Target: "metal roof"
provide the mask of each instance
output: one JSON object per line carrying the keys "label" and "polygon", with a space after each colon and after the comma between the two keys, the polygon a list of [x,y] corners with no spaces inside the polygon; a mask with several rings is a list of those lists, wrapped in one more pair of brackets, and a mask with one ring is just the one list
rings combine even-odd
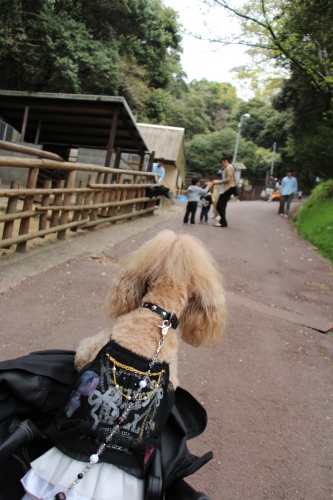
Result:
{"label": "metal roof", "polygon": [[184,128],[167,126],[155,125],[142,123],[138,123],[137,125],[148,145],[151,151],[155,151],[155,158],[163,158],[167,161],[174,162],[176,161],[181,147],[183,147],[184,142],[185,130]]}
{"label": "metal roof", "polygon": [[238,170],[243,170],[248,168],[242,163],[237,163],[236,162],[235,167]]}
{"label": "metal roof", "polygon": [[135,152],[149,151],[148,145],[137,127],[135,119],[124,97],[91,95],[6,91],[1,90],[0,95],[0,114],[8,123],[21,132],[26,106],[30,107],[24,140],[28,142],[34,142],[39,122],[41,124],[39,144],[60,144],[75,147],[107,148],[113,116],[116,109],[119,109],[116,131],[113,147]]}

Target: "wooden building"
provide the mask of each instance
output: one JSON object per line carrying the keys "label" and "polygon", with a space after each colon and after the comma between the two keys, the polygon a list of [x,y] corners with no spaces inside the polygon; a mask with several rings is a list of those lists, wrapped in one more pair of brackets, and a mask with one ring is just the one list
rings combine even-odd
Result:
{"label": "wooden building", "polygon": [[[114,96],[109,96],[11,91],[0,90],[0,114],[7,123],[20,132],[20,142],[33,144],[38,149],[57,154],[66,161],[71,160],[70,153],[72,149],[86,148],[94,150],[102,165],[109,167],[119,168],[122,153],[139,155],[139,170],[142,170],[146,156],[151,154],[146,142],[124,97]],[[44,172],[40,168],[40,183],[49,178],[53,180],[50,172]]]}

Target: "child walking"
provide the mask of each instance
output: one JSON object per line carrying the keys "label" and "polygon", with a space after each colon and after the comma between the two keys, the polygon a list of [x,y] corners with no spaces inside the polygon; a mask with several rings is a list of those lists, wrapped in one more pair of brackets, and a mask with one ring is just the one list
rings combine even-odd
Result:
{"label": "child walking", "polygon": [[193,177],[191,181],[191,185],[187,190],[187,199],[188,201],[184,218],[183,223],[187,225],[189,218],[190,213],[191,217],[190,219],[191,225],[195,225],[195,216],[198,204],[202,195],[206,195],[209,191],[210,187],[211,186],[207,183],[204,189],[200,187],[200,181],[197,177]]}
{"label": "child walking", "polygon": [[210,208],[212,204],[212,196],[210,192],[208,192],[205,196],[201,198],[200,203],[201,201],[201,205],[200,222],[201,224],[203,221],[203,219],[205,219],[205,223],[208,223],[208,215]]}

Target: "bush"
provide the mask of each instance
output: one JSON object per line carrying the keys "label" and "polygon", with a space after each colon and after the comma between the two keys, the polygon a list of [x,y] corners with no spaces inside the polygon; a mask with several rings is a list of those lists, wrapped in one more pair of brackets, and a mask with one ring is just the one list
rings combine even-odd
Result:
{"label": "bush", "polygon": [[317,247],[319,253],[329,260],[333,266],[333,180],[329,180],[318,185],[313,191],[311,195],[297,215],[296,223],[299,234]]}

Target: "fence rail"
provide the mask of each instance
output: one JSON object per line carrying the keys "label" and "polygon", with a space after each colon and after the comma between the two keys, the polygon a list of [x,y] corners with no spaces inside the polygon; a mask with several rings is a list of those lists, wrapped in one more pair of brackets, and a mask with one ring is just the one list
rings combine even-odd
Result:
{"label": "fence rail", "polygon": [[[145,197],[146,190],[156,182],[155,175],[150,172],[109,168],[93,165],[65,162],[62,158],[50,155],[33,149],[22,151],[22,147],[0,141],[0,149],[4,149],[39,156],[38,159],[0,156],[0,167],[17,168],[25,168],[29,170],[26,186],[22,188],[19,181],[12,181],[9,188],[4,186],[0,191],[0,232],[2,228],[2,238],[0,242],[0,248],[9,248],[16,244],[16,252],[25,252],[27,241],[43,237],[55,232],[59,240],[65,239],[67,230],[91,229],[103,223],[109,223],[153,213],[156,208],[156,198]],[[42,188],[36,187],[39,169],[57,171],[64,171],[65,179],[57,181],[53,188],[51,180],[45,180]],[[77,172],[88,176],[87,180],[76,183]],[[128,184],[128,179],[124,182],[125,177],[131,176],[132,180]]]}

